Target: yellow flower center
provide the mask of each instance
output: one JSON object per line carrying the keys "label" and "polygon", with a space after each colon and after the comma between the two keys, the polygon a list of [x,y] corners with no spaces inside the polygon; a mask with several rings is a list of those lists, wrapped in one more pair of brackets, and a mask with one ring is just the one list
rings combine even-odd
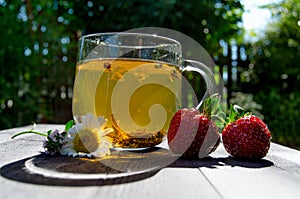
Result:
{"label": "yellow flower center", "polygon": [[89,153],[95,151],[98,147],[100,143],[100,137],[97,131],[93,129],[83,129],[83,130],[77,133],[73,140],[74,148],[77,152],[82,152]]}

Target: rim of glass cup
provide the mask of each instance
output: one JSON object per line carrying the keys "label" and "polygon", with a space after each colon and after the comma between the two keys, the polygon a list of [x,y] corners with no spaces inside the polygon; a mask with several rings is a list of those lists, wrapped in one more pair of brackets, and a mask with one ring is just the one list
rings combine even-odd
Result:
{"label": "rim of glass cup", "polygon": [[181,43],[174,39],[162,36],[155,34],[136,33],[122,32],[106,32],[104,33],[98,33],[88,34],[80,37],[79,39],[79,43],[83,42],[90,37],[97,37],[107,35],[107,36],[112,35],[110,36],[119,35],[125,35],[123,36],[130,35],[134,35],[138,36],[139,35],[141,36],[150,38],[151,37],[160,39],[163,41],[168,41],[171,43],[163,43],[152,45],[126,45],[120,44],[122,45],[116,44],[101,44],[103,45],[107,45],[112,47],[127,48],[139,49],[148,48],[166,47],[169,46],[176,46],[180,47],[180,52],[182,48]]}

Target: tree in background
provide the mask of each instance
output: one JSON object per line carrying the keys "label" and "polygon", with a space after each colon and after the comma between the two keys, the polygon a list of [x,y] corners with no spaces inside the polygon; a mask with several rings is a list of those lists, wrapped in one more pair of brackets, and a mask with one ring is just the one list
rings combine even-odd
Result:
{"label": "tree in background", "polygon": [[190,36],[200,43],[213,56],[217,57],[221,52],[219,45],[220,40],[228,41],[234,38],[242,38],[241,24],[242,6],[238,0],[205,0],[201,1],[195,0],[180,1],[172,0],[135,0],[129,1],[123,0],[87,1],[77,0],[73,1],[65,0],[37,1],[27,0],[23,1],[15,0],[0,0],[0,29],[1,39],[0,62],[2,66],[0,74],[0,113],[1,117],[0,124],[0,129],[18,126],[35,122],[43,122],[64,123],[72,117],[71,110],[72,87],[75,74],[77,43],[79,37],[84,34],[99,32],[116,31],[123,31],[134,28],[151,26],[168,28],[176,30]]}
{"label": "tree in background", "polygon": [[[1,118],[0,125],[1,129],[9,127],[44,121],[47,122],[56,122],[59,114],[65,115],[66,111],[62,109],[64,104],[68,105],[71,98],[68,85],[72,84],[73,80],[76,52],[76,46],[74,42],[77,40],[75,33],[76,29],[70,25],[75,18],[69,13],[72,5],[68,3],[55,1],[50,3],[46,1],[39,2],[35,1],[20,1],[16,0],[10,1],[0,0],[0,14],[1,18],[0,27],[1,37],[0,42],[1,46],[0,57],[1,69],[0,84],[1,88],[0,93],[0,110]],[[54,109],[58,110],[55,113]]]}
{"label": "tree in background", "polygon": [[172,0],[137,0],[127,1],[123,0],[87,1],[77,0],[71,1],[67,0],[63,1],[55,0],[48,1],[16,0],[0,0],[0,46],[0,62],[2,66],[0,72],[0,129],[18,126],[35,122],[63,123],[72,118],[71,106],[72,94],[72,87],[75,74],[77,47],[77,42],[80,36],[91,33],[102,32],[122,31],[142,27],[161,27],[173,29],[183,33],[193,38],[205,48],[215,60],[218,69],[223,76],[228,93],[228,99],[235,103],[244,103],[249,110],[260,111],[273,134],[273,141],[294,147],[300,146],[300,137],[297,127],[300,126],[299,117],[300,93],[299,89],[300,73],[298,63],[300,47],[300,22],[299,17],[300,9],[299,0],[286,0],[281,3],[265,6],[272,11],[274,20],[268,27],[264,36],[258,42],[251,44],[242,43],[243,36],[242,21],[243,8],[239,0],[188,0],[184,1]]}
{"label": "tree in background", "polygon": [[281,143],[293,147],[300,146],[300,134],[299,130],[300,122],[300,69],[299,65],[300,51],[300,0],[287,0],[277,4],[272,4],[264,6],[272,11],[273,22],[269,24],[265,32],[265,36],[257,42],[253,44],[249,54],[251,62],[248,69],[244,74],[248,75],[249,82],[246,83],[243,88],[244,90],[254,94],[255,101],[262,105],[262,113],[272,132],[273,141]]}

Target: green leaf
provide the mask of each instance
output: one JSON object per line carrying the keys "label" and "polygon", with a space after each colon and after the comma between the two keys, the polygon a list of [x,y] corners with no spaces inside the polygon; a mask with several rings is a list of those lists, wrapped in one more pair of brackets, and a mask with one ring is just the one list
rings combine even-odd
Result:
{"label": "green leaf", "polygon": [[74,123],[74,122],[75,121],[71,120],[67,122],[65,126],[65,130],[66,132],[71,128],[73,127]]}
{"label": "green leaf", "polygon": [[49,136],[52,132],[52,130],[48,130],[47,132],[47,136]]}

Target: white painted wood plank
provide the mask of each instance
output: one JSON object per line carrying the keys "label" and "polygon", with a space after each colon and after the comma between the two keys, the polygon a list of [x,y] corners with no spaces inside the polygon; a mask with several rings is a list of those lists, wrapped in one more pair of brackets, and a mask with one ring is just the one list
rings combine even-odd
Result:
{"label": "white painted wood plank", "polygon": [[126,196],[126,198],[162,198],[166,199],[181,198],[189,198],[193,199],[206,198],[220,198],[216,192],[198,170],[194,168],[165,168],[160,171],[155,175],[151,177],[144,180],[138,181],[132,183],[113,186],[105,187],[109,193],[114,192],[120,196]]}
{"label": "white painted wood plank", "polygon": [[[26,131],[32,128],[32,126],[27,126],[23,127],[4,130],[0,131],[0,155],[1,153],[0,166],[8,163],[32,156],[37,155],[43,150],[43,142],[45,139],[45,137],[37,135],[29,134],[19,135],[21,136],[11,139],[12,136],[23,131]],[[40,124],[36,126],[35,131],[43,132],[47,132],[49,130],[53,129],[57,129],[61,130],[65,127],[62,125],[52,125]]]}
{"label": "white painted wood plank", "polygon": [[[150,198],[166,199],[183,198],[197,199],[202,198],[213,198],[217,199],[220,198],[200,173],[197,169],[189,169],[167,168],[160,171],[155,175],[146,179],[134,182],[112,185],[80,187],[66,187],[35,185],[29,184],[6,180],[4,182],[1,178],[1,185],[2,189],[0,194],[1,198],[12,198],[16,199],[21,198],[66,198],[104,198],[108,199],[119,198],[129,198],[133,199]],[[2,190],[4,186],[6,190]]]}
{"label": "white painted wood plank", "polygon": [[[198,168],[191,167],[181,168],[176,166],[164,168],[158,172],[137,180],[123,179],[116,179],[115,184],[112,180],[111,184],[105,185],[100,183],[93,186],[78,186],[74,187],[68,186],[50,186],[26,183],[16,181],[0,176],[0,183],[1,187],[0,198],[60,198],[65,197],[88,198],[94,198],[92,197],[102,198],[160,198],[220,198],[218,194],[201,173]],[[0,134],[4,132],[7,136],[0,145],[0,149],[2,157],[0,161],[0,167],[6,166],[10,163],[14,164],[22,159],[37,155],[42,148],[43,137],[32,135],[21,136],[13,140],[10,140],[10,136],[25,128],[17,128],[19,129],[1,131]],[[36,130],[44,131],[49,130],[49,127],[53,128],[54,126],[48,125],[38,125]],[[22,174],[21,168],[20,170],[14,171],[18,175]],[[57,127],[63,128],[63,126],[56,126]]]}
{"label": "white painted wood plank", "polygon": [[[272,143],[269,154],[262,160],[258,162],[246,162],[230,158],[224,149],[221,144],[215,153],[209,158],[202,160],[179,160],[168,167],[163,169],[158,172],[143,176],[135,180],[128,178],[115,180],[108,183],[99,182],[92,186],[50,186],[26,183],[16,181],[0,176],[0,198],[60,198],[64,197],[91,198],[95,197],[100,198],[187,198],[227,198],[231,199],[238,198],[299,198],[300,194],[300,152],[283,146]],[[42,145],[43,137],[32,135],[25,135],[12,140],[9,138],[14,134],[21,131],[28,130],[31,126],[0,131],[0,167],[17,162],[25,158],[38,155],[39,151],[43,150]],[[64,125],[38,125],[36,130],[45,131],[56,128],[63,129]]]}
{"label": "white painted wood plank", "polygon": [[[232,199],[237,198],[262,198],[266,199],[270,198],[283,198],[288,199],[299,198],[300,194],[300,179],[299,170],[300,166],[295,160],[300,157],[299,151],[295,150],[291,150],[285,147],[281,147],[275,144],[272,144],[269,154],[262,160],[257,162],[247,162],[230,158],[224,153],[224,149],[220,146],[214,156],[216,162],[220,162],[213,169],[202,167],[200,169],[201,171],[223,196],[225,198]],[[287,158],[289,154],[293,154],[293,158]]]}

